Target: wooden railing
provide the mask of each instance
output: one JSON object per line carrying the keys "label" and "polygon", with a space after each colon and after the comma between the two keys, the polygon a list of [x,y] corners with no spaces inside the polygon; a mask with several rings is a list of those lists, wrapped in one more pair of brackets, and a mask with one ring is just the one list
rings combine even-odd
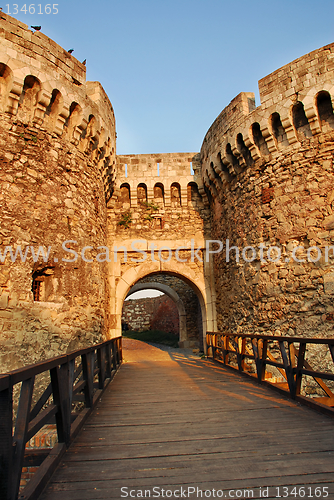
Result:
{"label": "wooden railing", "polygon": [[[0,500],[32,500],[38,497],[60,460],[63,454],[80,429],[104,390],[120,366],[122,359],[122,339],[118,337],[97,345],[0,375]],[[37,433],[43,432],[43,426],[53,424],[58,438],[55,447],[35,450],[27,447],[27,442]],[[36,472],[25,487],[20,489],[21,472],[23,467],[38,467]]]}
{"label": "wooden railing", "polygon": [[[241,372],[256,378],[261,383],[268,384],[296,400],[334,416],[334,339],[320,338],[309,338],[239,334],[225,334],[218,332],[207,332],[206,339],[208,356],[212,357],[216,360]],[[326,365],[326,369],[314,368],[315,364],[320,365]],[[275,374],[268,372],[271,366]],[[331,387],[326,384],[325,380],[330,381]]]}

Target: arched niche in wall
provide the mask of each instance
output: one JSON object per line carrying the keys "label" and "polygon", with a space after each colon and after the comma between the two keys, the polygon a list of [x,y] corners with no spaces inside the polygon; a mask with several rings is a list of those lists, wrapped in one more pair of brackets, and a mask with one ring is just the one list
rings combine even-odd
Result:
{"label": "arched niche in wall", "polygon": [[286,133],[281,121],[280,114],[276,112],[271,115],[269,119],[269,123],[276,145],[277,146],[281,145],[283,146],[287,146],[289,145]]}
{"label": "arched niche in wall", "polygon": [[142,183],[140,183],[137,188],[137,198],[138,204],[143,204],[147,203],[147,188],[146,184]]}
{"label": "arched niche in wall", "polygon": [[49,125],[54,125],[61,111],[63,103],[63,98],[61,93],[58,89],[54,89],[52,92],[51,98],[49,104],[46,109],[45,114],[45,119],[51,124]]}
{"label": "arched niche in wall", "polygon": [[323,132],[334,128],[334,119],[332,102],[330,94],[326,91],[322,91],[317,94],[316,99],[316,105],[318,113],[320,124]]}
{"label": "arched niche in wall", "polygon": [[227,143],[225,150],[226,156],[226,158],[229,163],[233,168],[229,168],[229,172],[233,174],[237,174],[241,172],[242,170],[239,164],[237,157],[233,154],[231,144]]}
{"label": "arched niche in wall", "polygon": [[269,155],[269,151],[265,140],[262,134],[261,128],[259,123],[257,122],[256,122],[252,124],[251,128],[254,142],[258,148],[262,156],[263,155]]}
{"label": "arched niche in wall", "polygon": [[35,77],[31,75],[27,75],[25,79],[22,91],[20,98],[18,107],[17,118],[21,121],[27,123],[33,119],[38,100],[39,93],[41,89],[41,85],[39,80]]}
{"label": "arched niche in wall", "polygon": [[222,182],[225,181],[228,183],[231,181],[231,176],[228,167],[223,163],[221,153],[220,151],[217,156],[217,162],[219,167],[221,171],[221,176]]}
{"label": "arched niche in wall", "polygon": [[154,203],[157,205],[161,207],[163,207],[165,202],[164,197],[164,185],[161,183],[156,183],[154,187]]}
{"label": "arched niche in wall", "polygon": [[195,205],[195,206],[200,203],[201,203],[201,197],[199,193],[198,186],[196,182],[189,182],[187,186],[187,199],[188,205]]}
{"label": "arched niche in wall", "polygon": [[237,147],[239,151],[243,157],[245,162],[247,166],[251,166],[254,162],[252,158],[251,154],[249,150],[246,146],[244,142],[243,135],[240,133],[239,132],[236,139],[237,143]]}
{"label": "arched niche in wall", "polygon": [[179,183],[175,182],[171,184],[171,206],[174,207],[180,207],[181,205],[181,189]]}
{"label": "arched niche in wall", "polygon": [[8,96],[10,92],[12,84],[13,79],[13,75],[11,70],[6,64],[2,63],[0,63],[0,111],[6,111],[7,105]]}
{"label": "arched niche in wall", "polygon": [[70,106],[69,110],[69,114],[66,120],[64,125],[65,129],[64,129],[66,133],[70,136],[73,135],[76,126],[78,126],[81,120],[82,113],[82,109],[80,105],[77,103],[73,101]]}
{"label": "arched niche in wall", "polygon": [[[97,130],[97,121],[94,115],[90,114],[88,119],[88,123],[86,129],[82,131],[81,137],[84,141],[84,150],[88,150],[90,152],[94,151],[97,149],[98,145],[98,140],[96,136]],[[106,149],[106,145],[104,145],[101,149],[105,153]]]}
{"label": "arched niche in wall", "polygon": [[120,187],[120,194],[119,201],[124,205],[122,206],[126,205],[130,206],[131,200],[131,196],[130,185],[127,183],[123,183]]}
{"label": "arched niche in wall", "polygon": [[305,113],[304,106],[302,102],[298,102],[293,105],[292,110],[292,119],[295,130],[299,141],[312,137],[311,129],[307,118]]}

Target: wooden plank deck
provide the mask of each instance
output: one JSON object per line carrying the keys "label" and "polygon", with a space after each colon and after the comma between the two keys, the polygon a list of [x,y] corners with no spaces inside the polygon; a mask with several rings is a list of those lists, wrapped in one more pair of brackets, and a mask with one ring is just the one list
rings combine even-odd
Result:
{"label": "wooden plank deck", "polygon": [[277,498],[334,498],[334,420],[282,397],[275,392],[209,361],[176,350],[164,351],[151,347],[144,347],[134,341],[125,341],[125,362],[82,431],[68,451],[40,500],[88,500],[130,498],[130,490],[133,498]]}

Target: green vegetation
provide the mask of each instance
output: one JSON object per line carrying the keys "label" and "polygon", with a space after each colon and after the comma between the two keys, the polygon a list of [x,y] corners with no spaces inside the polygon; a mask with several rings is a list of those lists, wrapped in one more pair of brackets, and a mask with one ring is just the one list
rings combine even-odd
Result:
{"label": "green vegetation", "polygon": [[153,202],[149,203],[146,201],[141,201],[141,206],[146,209],[147,213],[143,217],[144,220],[150,221],[154,220],[153,213],[159,210],[159,206],[154,204]]}
{"label": "green vegetation", "polygon": [[138,340],[145,342],[150,342],[165,345],[172,347],[178,347],[178,336],[172,334],[157,330],[152,330],[140,332],[136,331],[132,331],[123,331],[122,334],[125,337]]}
{"label": "green vegetation", "polygon": [[123,226],[126,228],[128,228],[132,222],[132,215],[130,211],[127,211],[121,215],[121,220],[117,222],[118,227],[119,226]]}

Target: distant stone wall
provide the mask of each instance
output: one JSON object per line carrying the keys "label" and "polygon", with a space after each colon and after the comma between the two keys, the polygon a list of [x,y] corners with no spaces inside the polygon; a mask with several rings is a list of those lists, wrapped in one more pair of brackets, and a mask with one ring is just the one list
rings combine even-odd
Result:
{"label": "distant stone wall", "polygon": [[[158,297],[138,299],[129,299],[124,302],[122,314],[122,324],[127,326],[129,330],[143,331],[153,329],[155,329],[178,335],[178,325],[179,327],[178,311],[174,301],[167,296],[163,295]],[[159,313],[160,310],[163,313],[168,308],[168,315],[167,317]]]}
{"label": "distant stone wall", "polygon": [[168,286],[176,292],[180,298],[184,306],[186,314],[186,328],[187,339],[188,343],[185,344],[194,347],[203,347],[202,340],[203,336],[201,310],[198,298],[192,288],[180,278],[164,274],[158,274],[149,276],[138,281],[138,283],[153,282],[160,283]]}
{"label": "distant stone wall", "polygon": [[[191,169],[195,153],[173,153],[161,155],[125,155],[117,157],[117,178],[114,194],[107,207],[114,209],[109,212],[109,230],[115,233],[116,239],[123,238],[162,240],[176,239],[180,240],[187,237],[202,238],[203,232],[208,226],[209,217],[205,208],[206,196],[202,199],[203,190],[201,179]],[[126,224],[126,216],[130,217]]]}

